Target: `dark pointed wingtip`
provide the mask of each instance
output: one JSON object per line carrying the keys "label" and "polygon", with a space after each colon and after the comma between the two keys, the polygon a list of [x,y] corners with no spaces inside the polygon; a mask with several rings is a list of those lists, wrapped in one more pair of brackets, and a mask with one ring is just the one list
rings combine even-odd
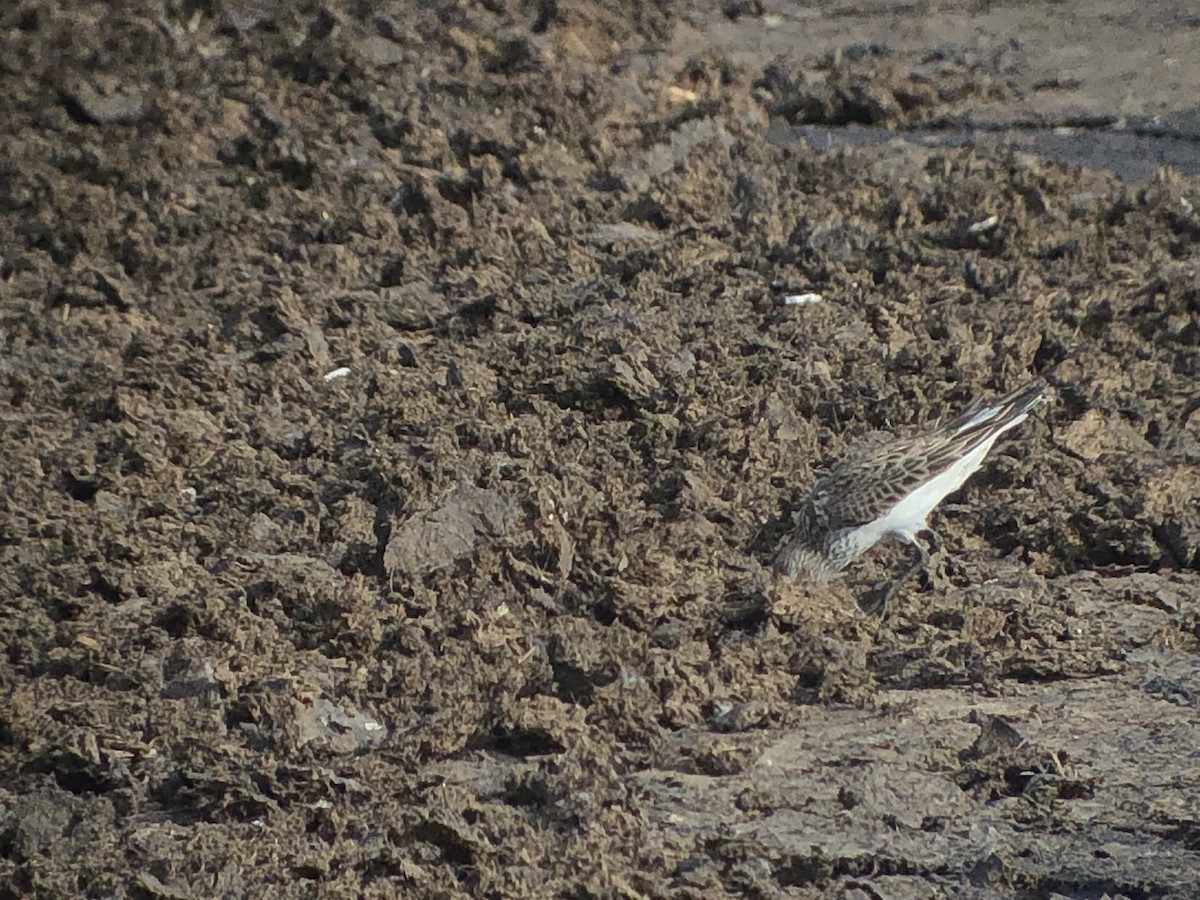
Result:
{"label": "dark pointed wingtip", "polygon": [[997,409],[1003,409],[1017,415],[1027,412],[1040,403],[1048,399],[1046,395],[1047,383],[1040,378],[1036,377],[1025,382],[1014,390],[986,404]]}
{"label": "dark pointed wingtip", "polygon": [[1007,428],[1009,424],[1024,417],[1035,407],[1046,400],[1046,383],[1039,378],[1034,378],[1008,394],[991,401],[978,399],[955,420],[946,426],[949,432],[956,436],[985,433],[997,427]]}
{"label": "dark pointed wingtip", "polygon": [[1028,412],[1041,403],[1049,399],[1046,393],[1047,383],[1040,378],[1034,378],[1016,390],[1001,402],[1013,409],[1018,414]]}

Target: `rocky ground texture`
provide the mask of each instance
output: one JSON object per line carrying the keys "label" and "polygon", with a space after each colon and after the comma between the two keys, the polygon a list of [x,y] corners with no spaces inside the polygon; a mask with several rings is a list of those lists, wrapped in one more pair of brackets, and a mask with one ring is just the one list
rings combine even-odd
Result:
{"label": "rocky ground texture", "polygon": [[[1200,420],[1200,20],[1181,2],[1134,15],[1101,0],[1047,5],[895,4],[492,2],[13,2],[0,22],[0,897],[1047,897],[1195,897],[1200,876]],[[829,587],[777,581],[768,566],[810,481],[868,432],[917,427],[1039,376],[1053,395],[934,518],[947,551],[877,619],[857,606],[903,565],[903,550],[882,547]]]}

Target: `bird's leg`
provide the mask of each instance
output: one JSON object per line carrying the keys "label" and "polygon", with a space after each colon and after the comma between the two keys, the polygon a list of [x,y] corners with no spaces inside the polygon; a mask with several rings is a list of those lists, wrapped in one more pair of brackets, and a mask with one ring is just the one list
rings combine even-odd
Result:
{"label": "bird's leg", "polygon": [[912,545],[917,549],[917,558],[909,568],[898,578],[893,581],[885,598],[885,602],[918,572],[928,568],[930,561],[930,555],[919,541],[914,538]]}
{"label": "bird's leg", "polygon": [[940,554],[943,547],[943,543],[942,539],[938,533],[931,529],[926,529],[925,533],[929,535],[932,549],[932,555]]}
{"label": "bird's leg", "polygon": [[929,555],[938,557],[936,568],[928,573],[929,580],[932,581],[935,577],[941,580],[944,575],[946,561],[942,558],[943,544],[942,539],[938,533],[931,529],[926,529],[925,533],[929,536],[929,541],[931,549]]}
{"label": "bird's leg", "polygon": [[[930,554],[921,543],[915,534],[908,542],[917,550],[917,558],[907,570],[889,584],[881,599],[868,601],[866,605],[860,604],[865,611],[882,617],[886,609],[887,605],[895,594],[917,573],[928,568],[930,563]],[[940,552],[942,545],[941,538],[934,532],[927,530],[932,537],[931,543],[935,553]]]}

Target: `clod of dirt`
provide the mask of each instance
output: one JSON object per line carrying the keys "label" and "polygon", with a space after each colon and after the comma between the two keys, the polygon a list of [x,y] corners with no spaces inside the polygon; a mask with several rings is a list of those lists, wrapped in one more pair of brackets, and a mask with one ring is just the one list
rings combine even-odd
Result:
{"label": "clod of dirt", "polygon": [[471,554],[480,543],[502,539],[517,523],[517,507],[513,501],[497,492],[467,485],[458,487],[441,507],[414,517],[403,523],[389,540],[384,555],[384,568],[391,574],[423,575],[447,566]]}

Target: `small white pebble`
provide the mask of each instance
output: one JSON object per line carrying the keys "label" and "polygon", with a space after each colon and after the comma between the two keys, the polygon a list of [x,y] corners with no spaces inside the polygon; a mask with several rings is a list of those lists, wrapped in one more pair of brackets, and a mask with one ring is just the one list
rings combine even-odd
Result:
{"label": "small white pebble", "polygon": [[975,235],[987,232],[996,228],[999,222],[999,218],[995,215],[991,215],[979,222],[970,225],[967,230],[969,234]]}
{"label": "small white pebble", "polygon": [[808,292],[810,293],[787,295],[782,298],[783,304],[787,306],[803,306],[821,302],[824,300],[823,296],[817,293]]}
{"label": "small white pebble", "polygon": [[346,377],[351,373],[351,369],[348,367],[340,367],[330,371],[323,376],[323,381],[327,384],[339,379]]}

